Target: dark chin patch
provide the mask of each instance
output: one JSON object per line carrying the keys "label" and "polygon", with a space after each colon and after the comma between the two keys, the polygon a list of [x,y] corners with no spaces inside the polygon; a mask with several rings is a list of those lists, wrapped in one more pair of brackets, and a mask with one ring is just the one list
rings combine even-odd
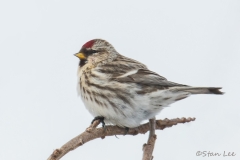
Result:
{"label": "dark chin patch", "polygon": [[79,65],[81,67],[82,67],[86,64],[86,60],[80,60]]}
{"label": "dark chin patch", "polygon": [[89,41],[82,46],[84,48],[91,48],[93,45],[95,41],[96,40],[91,40]]}

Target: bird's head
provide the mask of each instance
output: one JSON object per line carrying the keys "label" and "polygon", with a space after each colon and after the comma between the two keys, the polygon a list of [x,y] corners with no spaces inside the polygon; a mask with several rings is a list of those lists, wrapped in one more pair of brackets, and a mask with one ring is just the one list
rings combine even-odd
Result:
{"label": "bird's head", "polygon": [[110,58],[116,54],[118,54],[117,53],[112,45],[106,41],[101,39],[94,39],[85,43],[82,47],[78,53],[74,54],[74,55],[80,59],[80,65],[82,65],[86,63],[97,63],[99,62],[107,59]]}

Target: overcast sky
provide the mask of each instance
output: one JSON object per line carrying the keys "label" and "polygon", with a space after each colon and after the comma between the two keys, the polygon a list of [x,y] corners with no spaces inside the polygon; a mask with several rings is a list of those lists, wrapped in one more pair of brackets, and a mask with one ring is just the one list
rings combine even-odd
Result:
{"label": "overcast sky", "polygon": [[[196,121],[186,124],[181,124],[156,133],[158,137],[153,155],[155,160],[189,160],[196,159],[203,160],[207,159],[212,160],[240,160],[240,104],[239,100],[240,76],[240,0],[205,0],[197,1],[189,0],[155,1],[131,0],[114,1],[48,0],[11,0],[7,1],[1,0],[0,5],[0,75],[0,160],[40,160],[47,159],[53,150],[60,147],[69,140],[84,131],[89,125],[93,118],[85,108],[76,90],[78,59],[72,55],[80,50],[82,45],[89,40],[96,38],[101,38],[110,42],[116,49],[120,53],[144,63],[152,70],[174,82],[196,86],[222,87],[226,94],[222,96],[214,95],[196,95],[178,102],[163,110],[156,118],[196,117]],[[99,139],[90,142],[65,155],[62,160],[77,160],[81,159],[94,160],[120,160],[124,159],[139,160],[142,155],[142,146],[147,140],[147,135],[129,136],[107,137],[103,140]],[[235,152],[236,156],[232,157],[209,157],[196,156],[197,151],[208,151],[223,154],[223,152]]]}

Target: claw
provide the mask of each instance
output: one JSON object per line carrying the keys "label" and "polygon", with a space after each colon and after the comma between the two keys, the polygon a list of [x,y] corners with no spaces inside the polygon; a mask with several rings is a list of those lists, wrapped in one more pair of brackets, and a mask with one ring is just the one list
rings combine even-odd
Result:
{"label": "claw", "polygon": [[104,117],[100,116],[98,116],[94,118],[91,123],[92,124],[95,122],[93,121],[100,120],[101,124],[102,122],[102,127],[105,128],[105,126]]}

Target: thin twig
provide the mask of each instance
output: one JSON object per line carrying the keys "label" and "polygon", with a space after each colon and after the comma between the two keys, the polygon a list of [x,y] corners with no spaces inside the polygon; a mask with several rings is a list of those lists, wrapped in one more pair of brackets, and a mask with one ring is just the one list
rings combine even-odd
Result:
{"label": "thin twig", "polygon": [[[81,146],[89,141],[93,140],[97,138],[105,138],[105,136],[121,135],[125,135],[127,133],[126,132],[125,128],[123,128],[116,126],[111,126],[113,125],[106,126],[106,129],[102,128],[96,128],[100,122],[101,121],[97,120],[88,128],[81,134],[72,139],[61,147],[60,149],[56,149],[49,157],[48,160],[58,160],[70,151],[74,150],[75,149],[80,146]],[[188,122],[193,121],[196,119],[194,118],[180,118],[182,119],[176,118],[178,119],[174,119],[168,120],[170,119],[158,120],[156,122],[156,129],[161,130],[165,129],[166,128],[174,126],[172,125],[176,125],[179,123],[184,123]],[[131,135],[144,134],[150,129],[149,123],[145,123],[135,128],[130,128],[127,134],[127,135]]]}
{"label": "thin twig", "polygon": [[148,140],[155,135],[156,123],[156,121],[155,116],[153,119],[149,119],[150,130],[148,131],[150,131],[149,134],[149,139]]}
{"label": "thin twig", "polygon": [[153,158],[152,154],[154,149],[155,143],[157,136],[155,134],[156,125],[156,121],[155,116],[154,118],[149,120],[149,125],[150,127],[148,140],[146,145],[146,142],[143,146],[143,156],[142,160],[152,160]]}

